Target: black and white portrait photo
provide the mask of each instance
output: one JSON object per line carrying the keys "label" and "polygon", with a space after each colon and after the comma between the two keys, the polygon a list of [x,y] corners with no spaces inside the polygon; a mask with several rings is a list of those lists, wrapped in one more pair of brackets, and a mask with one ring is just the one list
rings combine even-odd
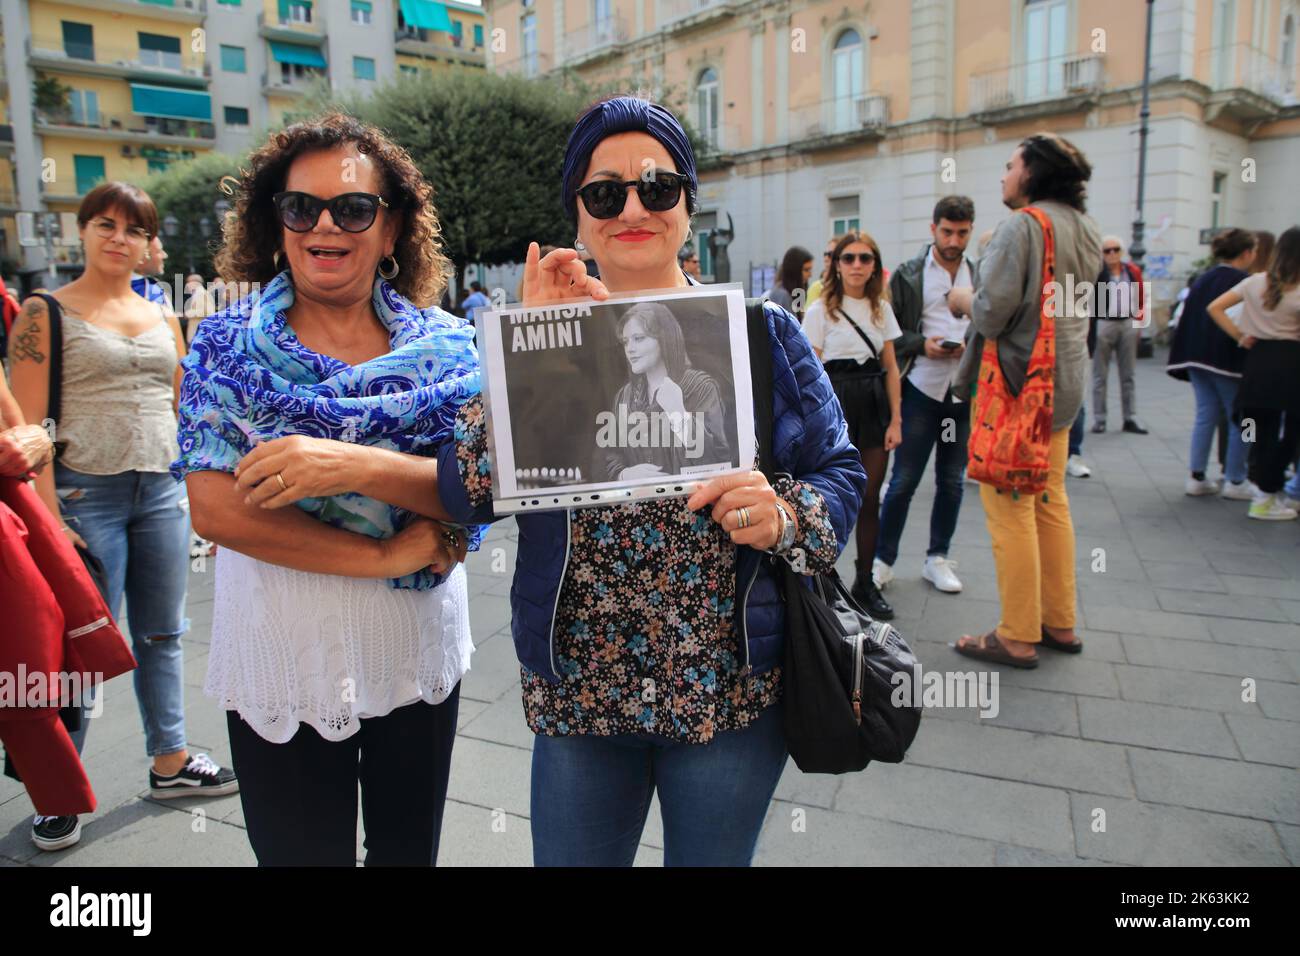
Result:
{"label": "black and white portrait photo", "polygon": [[494,466],[493,484],[497,505],[504,511],[606,504],[620,499],[686,494],[685,486],[714,476],[748,469],[754,458],[753,426],[743,292],[739,285],[698,287],[648,295],[534,308],[517,307],[483,314],[479,325]]}

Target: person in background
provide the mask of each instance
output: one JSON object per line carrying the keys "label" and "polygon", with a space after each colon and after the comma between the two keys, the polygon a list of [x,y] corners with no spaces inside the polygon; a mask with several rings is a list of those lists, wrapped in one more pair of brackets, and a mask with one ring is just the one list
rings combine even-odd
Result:
{"label": "person in background", "polygon": [[1277,239],[1272,232],[1265,230],[1255,230],[1254,234],[1256,242],[1255,255],[1248,272],[1252,274],[1262,273],[1269,270]]}
{"label": "person in background", "polygon": [[[1297,516],[1296,501],[1287,497],[1283,490],[1286,468],[1300,450],[1300,227],[1290,227],[1278,240],[1268,270],[1252,274],[1208,304],[1206,311],[1218,327],[1247,351],[1236,407],[1238,423],[1253,422],[1254,434],[1249,453],[1250,476],[1258,491],[1248,510],[1248,517],[1261,520],[1294,520]],[[1227,311],[1240,303],[1242,312],[1234,322]]]}
{"label": "person in background", "polygon": [[149,301],[160,305],[170,312],[172,307],[168,283],[157,281],[156,277],[163,274],[165,261],[168,257],[159,235],[154,235],[150,241],[147,253],[131,276],[131,287],[134,292]]}
{"label": "person in background", "polygon": [[842,236],[835,236],[829,242],[823,254],[822,268],[818,279],[811,284],[808,289],[806,303],[808,307],[822,297],[823,286],[832,270],[834,251]]}
{"label": "person in background", "polygon": [[[1170,349],[1166,372],[1174,378],[1192,382],[1196,408],[1189,453],[1189,476],[1184,485],[1187,496],[1204,496],[1218,493],[1231,500],[1253,500],[1257,490],[1247,479],[1247,451],[1239,426],[1231,421],[1244,365],[1245,352],[1230,335],[1217,326],[1207,312],[1207,305],[1242,282],[1255,258],[1255,234],[1243,229],[1231,227],[1215,236],[1210,247],[1216,263],[1195,281],[1186,299]],[[1205,476],[1211,447],[1220,416],[1229,416],[1229,436],[1222,483],[1210,480]]]}
{"label": "person in background", "polygon": [[679,253],[679,264],[684,274],[688,275],[697,281],[702,281],[699,255],[690,246],[686,246]]}
{"label": "person in background", "polygon": [[490,306],[491,301],[478,281],[473,281],[471,285],[471,293],[464,301],[463,305],[465,317],[473,321],[475,309]]}
{"label": "person in background", "polygon": [[[1089,310],[1075,308],[1054,317],[1052,412],[1049,471],[1044,494],[1016,495],[982,482],[980,489],[997,575],[1002,617],[993,629],[978,636],[963,634],[955,651],[971,658],[1021,668],[1037,667],[1039,645],[1068,653],[1081,653],[1083,644],[1076,634],[1075,538],[1065,481],[1069,431],[1083,400],[1087,368],[1086,345]],[[1044,232],[1029,214],[1014,214],[999,224],[978,267],[979,290],[953,289],[948,298],[953,312],[970,315],[974,332],[957,377],[957,388],[968,394],[977,381],[986,339],[993,341],[1008,388],[1017,393],[1026,383],[1031,355],[1041,327]],[[1021,141],[1010,157],[1001,184],[1004,205],[1015,211],[1032,204],[1049,218],[1054,238],[1055,274],[1059,282],[1072,275],[1078,283],[1094,275],[1100,256],[1100,230],[1086,212],[1085,203],[1092,166],[1074,144],[1053,133],[1036,133]]]}
{"label": "person in background", "polygon": [[882,506],[879,533],[872,570],[876,586],[882,590],[894,579],[893,567],[913,496],[933,452],[935,457],[935,493],[930,516],[930,537],[921,577],[943,593],[959,593],[963,587],[948,556],[962,501],[970,422],[970,408],[951,388],[965,345],[970,319],[952,314],[946,302],[952,288],[972,288],[975,265],[964,255],[972,235],[975,208],[971,198],[954,195],[942,198],[934,207],[930,229],[933,242],[919,256],[897,267],[890,282],[890,300],[902,334],[894,344],[902,379],[902,436]]}
{"label": "person in background", "polygon": [[855,530],[857,551],[852,595],[875,619],[891,620],[895,613],[874,583],[872,568],[880,522],[880,491],[888,466],[889,452],[901,443],[902,433],[900,379],[894,344],[903,335],[890,304],[881,269],[879,247],[868,234],[850,232],[839,240],[832,255],[833,266],[820,298],[810,304],[803,325],[807,339],[824,365],[847,422],[850,440],[857,449],[868,480]]}
{"label": "person in background", "polygon": [[789,311],[801,320],[807,304],[807,286],[812,273],[813,263],[813,256],[808,250],[795,245],[786,251],[775,281],[769,295],[770,299]]}
{"label": "person in background", "polygon": [[1122,431],[1146,435],[1149,431],[1136,419],[1135,373],[1140,326],[1146,307],[1143,297],[1142,273],[1135,264],[1123,260],[1124,244],[1118,236],[1108,235],[1102,239],[1103,266],[1096,279],[1096,316],[1095,353],[1092,364],[1093,380],[1093,434],[1106,432],[1108,375],[1112,353],[1116,355],[1123,415]]}
{"label": "person in background", "polygon": [[[86,256],[84,273],[46,299],[35,294],[24,303],[11,352],[13,390],[26,421],[41,422],[47,417],[50,382],[51,308],[62,314],[62,410],[55,434],[62,449],[57,462],[37,478],[37,492],[72,541],[103,562],[106,578],[104,600],[116,618],[125,602],[137,667],[133,676],[151,766],[147,777],[151,797],[220,796],[238,790],[237,777],[204,754],[189,752],[186,733],[182,636],[190,627],[185,615],[190,528],[184,491],[168,473],[177,449],[175,409],[185,345],[176,317],[159,301],[147,301],[132,289],[133,268],[149,257],[158,226],[157,208],[145,192],[125,182],[106,182],[87,192],[76,215]],[[77,823],[61,819],[36,821],[32,838],[40,847],[52,827],[71,828]]]}

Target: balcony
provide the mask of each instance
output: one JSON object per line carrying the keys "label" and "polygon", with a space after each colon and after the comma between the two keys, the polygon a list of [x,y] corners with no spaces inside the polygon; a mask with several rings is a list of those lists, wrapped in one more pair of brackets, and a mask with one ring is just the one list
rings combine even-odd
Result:
{"label": "balcony", "polygon": [[467,45],[461,37],[450,34],[407,26],[397,28],[394,37],[395,49],[397,53],[429,58],[443,58],[481,66],[485,65],[485,53],[483,47]]}
{"label": "balcony", "polygon": [[1281,109],[1297,104],[1293,69],[1288,71],[1280,63],[1249,44],[1241,43],[1206,49],[1198,53],[1195,76],[1210,88],[1211,96],[1206,109],[1206,120],[1210,121],[1225,113],[1239,120],[1254,122],[1275,118]]}
{"label": "balcony", "polygon": [[658,0],[655,10],[656,16],[655,22],[659,30],[667,34],[683,32],[732,16],[743,0]]}
{"label": "balcony", "polygon": [[266,39],[294,43],[320,46],[325,42],[326,29],[323,18],[320,14],[320,6],[318,3],[313,10],[313,19],[310,23],[288,18],[282,19],[277,15],[268,16],[265,10],[257,14],[258,33]]}
{"label": "balcony", "polygon": [[309,72],[303,76],[291,76],[287,78],[279,72],[263,73],[261,79],[261,87],[263,95],[272,96],[302,96],[313,91],[317,85],[325,80],[325,72]]}
{"label": "balcony", "polygon": [[889,103],[887,94],[871,92],[829,99],[813,104],[792,109],[789,136],[791,145],[798,150],[820,149],[851,143],[877,140],[883,137],[889,122]]}
{"label": "balcony", "polygon": [[586,26],[565,34],[563,45],[563,61],[566,66],[577,66],[593,62],[617,54],[629,38],[629,32],[624,18],[618,14],[589,22]]}
{"label": "balcony", "polygon": [[496,73],[507,75],[517,75],[527,78],[536,77],[549,72],[553,66],[553,61],[549,54],[538,51],[507,60],[499,59],[494,60],[493,68]]}
{"label": "balcony", "polygon": [[[36,37],[26,39],[26,51],[30,65],[35,68],[49,69],[57,72],[138,79],[144,81],[165,80],[169,84],[206,87],[211,74],[211,65],[202,61],[202,54],[173,53],[135,48],[109,46],[98,43],[91,45],[65,44],[61,38]],[[189,43],[182,41],[183,51]]]}
{"label": "balcony", "polygon": [[45,136],[70,136],[82,139],[95,139],[134,142],[147,135],[151,144],[184,145],[199,148],[210,148],[215,145],[215,127],[213,122],[141,115],[132,113],[120,114],[99,112],[76,114],[70,111],[34,111],[35,129]]}
{"label": "balcony", "polygon": [[105,11],[111,13],[194,24],[201,24],[207,14],[208,0],[173,0],[169,3],[164,0],[97,0],[59,0],[60,5]]}
{"label": "balcony", "polygon": [[1104,88],[1104,56],[1096,54],[1072,54],[975,73],[969,79],[968,90],[969,112],[985,122],[1002,122],[1072,111],[1095,102]]}

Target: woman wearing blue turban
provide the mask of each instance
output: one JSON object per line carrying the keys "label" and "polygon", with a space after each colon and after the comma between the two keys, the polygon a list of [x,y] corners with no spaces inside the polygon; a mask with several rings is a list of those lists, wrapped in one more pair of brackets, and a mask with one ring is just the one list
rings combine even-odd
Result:
{"label": "woman wearing blue turban", "polygon": [[[774,483],[757,470],[712,480],[687,497],[569,511],[518,514],[519,547],[512,594],[512,632],[519,657],[525,715],[534,734],[530,818],[537,865],[631,865],[653,796],[657,791],[664,821],[664,860],[667,865],[748,865],[786,759],[780,700],[784,618],[770,554],[807,573],[830,569],[856,518],[865,478],[828,380],[793,316],[771,302],[764,306],[774,367]],[[541,259],[536,243],[529,246],[522,298],[529,305],[691,285],[676,259],[697,206],[697,174],[689,140],[675,117],[661,105],[624,95],[597,104],[581,116],[568,141],[562,180],[563,203],[577,230],[577,249],[557,249]],[[439,497],[456,521],[490,522],[492,477],[481,401],[472,398],[458,413],[454,441],[439,452]],[[601,279],[588,276],[578,248],[594,257]]]}

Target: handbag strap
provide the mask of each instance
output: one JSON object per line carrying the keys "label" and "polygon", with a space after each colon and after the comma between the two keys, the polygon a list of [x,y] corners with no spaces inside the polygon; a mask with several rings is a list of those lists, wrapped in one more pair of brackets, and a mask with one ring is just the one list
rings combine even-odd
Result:
{"label": "handbag strap", "polygon": [[770,481],[774,478],[775,466],[773,450],[774,412],[773,408],[774,386],[770,336],[762,300],[749,298],[746,302],[747,331],[755,421],[755,432],[758,443],[759,469]]}
{"label": "handbag strap", "polygon": [[842,309],[837,307],[835,311],[849,322],[857,333],[867,345],[873,356],[878,362],[880,358],[879,352],[870,339],[858,324]]}

